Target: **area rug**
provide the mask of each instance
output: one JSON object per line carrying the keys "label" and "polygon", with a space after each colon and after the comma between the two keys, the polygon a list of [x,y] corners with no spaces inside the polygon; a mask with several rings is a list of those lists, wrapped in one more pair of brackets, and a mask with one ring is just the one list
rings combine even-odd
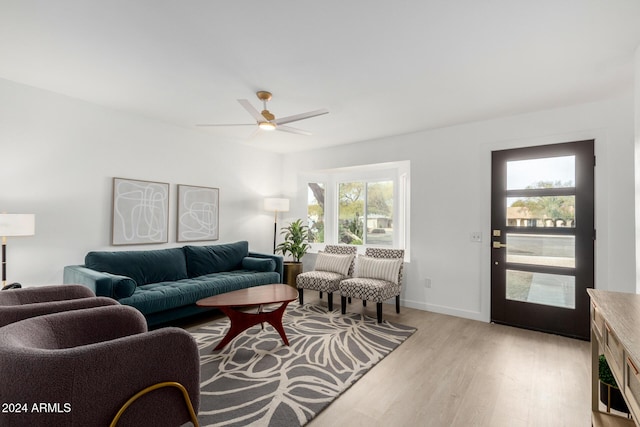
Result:
{"label": "area rug", "polygon": [[225,334],[229,326],[228,319],[218,321],[192,332],[199,346],[201,359],[201,400],[198,418],[202,426],[272,426],[283,427],[304,425],[381,360],[415,332],[413,328],[384,321],[380,325],[372,318],[358,314],[342,315],[338,310],[328,313],[326,308],[310,304],[300,305],[293,301],[288,307],[282,322],[291,346],[285,346],[276,330],[268,324],[255,326],[238,336],[219,352],[212,351]]}

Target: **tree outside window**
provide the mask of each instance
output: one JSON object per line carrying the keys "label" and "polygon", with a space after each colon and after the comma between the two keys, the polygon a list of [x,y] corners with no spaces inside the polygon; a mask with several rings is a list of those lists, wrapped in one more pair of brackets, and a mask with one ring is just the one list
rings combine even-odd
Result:
{"label": "tree outside window", "polygon": [[317,183],[308,183],[308,213],[307,211],[309,230],[309,243],[324,243],[324,233],[325,229],[324,225],[325,197],[325,183]]}
{"label": "tree outside window", "polygon": [[[575,227],[575,195],[561,196],[546,195],[548,196],[528,197],[522,197],[510,203],[507,210],[508,225],[518,225],[518,220],[531,226],[542,227]],[[527,186],[526,189],[540,189],[563,188],[574,187],[572,181],[563,182],[559,181],[540,181],[532,185]]]}
{"label": "tree outside window", "polygon": [[324,170],[310,171],[303,177],[307,195],[307,221],[310,231],[309,242],[317,246],[313,249],[321,250],[323,244],[348,244],[352,245],[402,248],[408,251],[409,215],[408,209],[410,161],[403,161]]}
{"label": "tree outside window", "polygon": [[366,242],[368,244],[392,246],[393,242],[393,181],[383,181],[381,182],[372,182],[367,184],[367,208],[366,215],[367,219],[366,223],[367,227]]}
{"label": "tree outside window", "polygon": [[362,245],[364,242],[363,230],[364,226],[365,205],[364,201],[365,197],[365,184],[362,182],[348,182],[339,184],[338,197],[338,241],[342,243],[357,245]]}
{"label": "tree outside window", "polygon": [[343,243],[357,245],[367,244],[392,246],[393,242],[393,181],[381,181],[379,182],[347,182],[339,184],[338,193],[338,242]]}

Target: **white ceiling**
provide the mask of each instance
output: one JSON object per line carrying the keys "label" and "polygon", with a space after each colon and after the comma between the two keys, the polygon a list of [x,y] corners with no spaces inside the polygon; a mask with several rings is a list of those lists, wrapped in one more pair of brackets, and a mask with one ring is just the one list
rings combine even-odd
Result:
{"label": "white ceiling", "polygon": [[[409,0],[405,1],[345,0],[306,1],[302,0],[0,0],[0,77],[113,108],[194,129],[217,140],[254,145],[277,152],[298,151],[603,99],[628,90],[633,80],[633,53],[640,44],[640,0]],[[197,123],[252,123],[252,119],[235,99],[247,98],[258,108],[256,90],[269,90],[275,95],[268,108],[277,118],[326,107],[330,114],[290,124],[314,133],[309,137],[280,132],[262,133],[249,140],[253,127],[195,128]]]}

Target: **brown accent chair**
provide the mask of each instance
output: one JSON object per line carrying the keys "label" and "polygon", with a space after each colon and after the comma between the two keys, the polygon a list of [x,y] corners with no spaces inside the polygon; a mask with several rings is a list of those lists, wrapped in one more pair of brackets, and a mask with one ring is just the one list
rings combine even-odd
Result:
{"label": "brown accent chair", "polygon": [[119,415],[117,426],[180,426],[190,421],[197,426],[196,416],[199,405],[199,358],[197,345],[190,333],[178,328],[164,328],[148,332],[144,316],[136,309],[121,304],[36,316],[0,327],[0,402],[28,405],[20,412],[14,410],[0,414],[0,423],[3,427],[18,426],[111,426]]}
{"label": "brown accent chair", "polygon": [[116,301],[106,297],[98,297],[87,287],[80,285],[56,285],[52,286],[43,286],[15,289],[7,289],[0,292],[0,327],[25,319],[36,316],[53,313],[86,308],[120,304]]}

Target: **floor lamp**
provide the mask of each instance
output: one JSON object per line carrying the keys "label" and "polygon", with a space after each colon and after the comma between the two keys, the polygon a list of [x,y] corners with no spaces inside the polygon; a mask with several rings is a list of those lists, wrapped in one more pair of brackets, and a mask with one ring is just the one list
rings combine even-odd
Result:
{"label": "floor lamp", "polygon": [[264,198],[264,209],[268,211],[274,211],[274,225],[273,248],[273,253],[276,254],[276,246],[277,226],[278,212],[289,212],[289,199],[283,198]]}
{"label": "floor lamp", "polygon": [[35,232],[35,214],[12,214],[0,213],[0,236],[2,236],[2,288],[6,287],[6,247],[7,237],[22,236],[32,236]]}

